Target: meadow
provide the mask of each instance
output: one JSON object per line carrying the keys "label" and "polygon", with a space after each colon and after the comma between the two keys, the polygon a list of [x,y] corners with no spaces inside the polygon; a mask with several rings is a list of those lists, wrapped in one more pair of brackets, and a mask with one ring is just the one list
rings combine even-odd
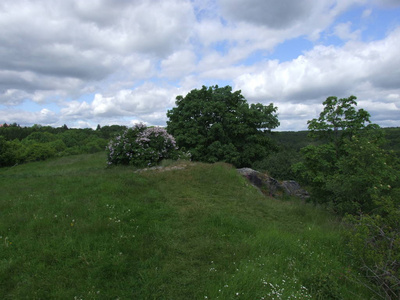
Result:
{"label": "meadow", "polygon": [[0,299],[354,299],[380,299],[373,289],[354,271],[345,242],[345,228],[335,216],[319,208],[296,199],[273,199],[261,194],[230,165],[222,163],[210,164],[186,162],[176,162],[182,166],[175,169],[138,172],[132,167],[106,167],[106,154],[101,153],[69,156],[0,169]]}

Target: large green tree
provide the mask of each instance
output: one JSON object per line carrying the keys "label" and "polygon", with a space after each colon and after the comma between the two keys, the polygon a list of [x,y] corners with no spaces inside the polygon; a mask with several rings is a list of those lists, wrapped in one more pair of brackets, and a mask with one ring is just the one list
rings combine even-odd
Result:
{"label": "large green tree", "polygon": [[362,109],[356,110],[356,97],[345,98],[329,97],[324,103],[324,108],[319,117],[308,122],[311,137],[322,138],[324,143],[317,145],[311,145],[302,149],[304,161],[295,166],[302,179],[310,188],[315,201],[330,204],[338,213],[352,213],[363,212],[368,213],[379,208],[379,204],[376,199],[389,195],[397,180],[397,172],[392,156],[387,154],[381,147],[384,141],[383,135],[378,125],[370,123],[370,114]]}
{"label": "large green tree", "polygon": [[169,119],[167,128],[168,132],[174,136],[179,147],[191,153],[193,160],[208,162],[224,161],[239,166],[249,166],[254,162],[267,156],[271,149],[272,142],[264,132],[277,127],[279,123],[276,112],[277,108],[270,104],[266,106],[259,103],[249,105],[240,90],[233,92],[230,86],[221,87],[215,86],[208,87],[204,86],[200,89],[194,89],[185,96],[176,96],[176,107],[168,111],[166,115]]}

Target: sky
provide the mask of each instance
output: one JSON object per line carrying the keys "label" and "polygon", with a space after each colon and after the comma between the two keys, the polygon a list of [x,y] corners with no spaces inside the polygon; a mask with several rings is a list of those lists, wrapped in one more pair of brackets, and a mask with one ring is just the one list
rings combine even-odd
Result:
{"label": "sky", "polygon": [[371,115],[371,121],[383,127],[400,127],[400,0],[131,0],[0,0],[0,123],[17,123],[24,127],[36,124],[58,127],[65,124],[71,128],[85,128],[117,124],[131,126],[140,122],[150,125],[166,126],[166,112],[175,106],[176,95],[184,96],[193,89],[214,85],[223,86],[230,85],[234,91],[239,90],[249,103],[274,104],[278,109],[279,131],[295,131],[307,129],[307,121],[318,117],[323,107],[322,103],[328,96],[347,97],[356,95],[359,108],[366,109]]}

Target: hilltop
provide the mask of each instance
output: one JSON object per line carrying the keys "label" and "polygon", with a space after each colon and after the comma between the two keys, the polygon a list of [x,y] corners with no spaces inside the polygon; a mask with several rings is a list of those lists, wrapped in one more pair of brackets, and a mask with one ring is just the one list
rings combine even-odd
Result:
{"label": "hilltop", "polygon": [[0,262],[0,298],[5,299],[270,299],[308,298],[323,299],[372,299],[374,294],[358,279],[346,254],[344,235],[345,230],[335,216],[295,199],[276,199],[263,196],[230,165],[222,163],[210,164],[185,162],[185,167],[169,168],[169,171],[150,170],[146,172],[137,172],[131,167],[106,167],[105,154],[101,153],[69,156],[0,169]]}

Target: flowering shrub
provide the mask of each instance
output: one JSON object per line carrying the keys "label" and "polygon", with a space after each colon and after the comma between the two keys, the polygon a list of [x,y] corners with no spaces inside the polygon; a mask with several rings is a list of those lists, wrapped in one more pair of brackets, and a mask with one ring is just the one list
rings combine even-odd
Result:
{"label": "flowering shrub", "polygon": [[132,165],[141,167],[148,166],[154,166],[164,159],[176,159],[179,157],[175,140],[171,135],[167,133],[165,129],[160,127],[155,127],[147,128],[144,124],[140,123],[131,128],[127,129],[120,135],[111,140],[107,147],[108,166],[113,164]]}

